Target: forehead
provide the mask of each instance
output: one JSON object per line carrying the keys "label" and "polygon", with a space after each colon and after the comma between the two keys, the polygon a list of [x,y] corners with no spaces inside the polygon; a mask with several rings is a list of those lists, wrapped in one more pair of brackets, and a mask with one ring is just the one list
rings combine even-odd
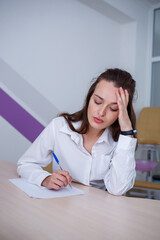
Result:
{"label": "forehead", "polygon": [[114,83],[112,82],[108,82],[105,80],[101,80],[97,85],[95,89],[94,94],[95,94],[99,96],[105,100],[112,102],[116,102],[117,101],[116,98],[116,94],[115,94],[118,88],[114,86]]}

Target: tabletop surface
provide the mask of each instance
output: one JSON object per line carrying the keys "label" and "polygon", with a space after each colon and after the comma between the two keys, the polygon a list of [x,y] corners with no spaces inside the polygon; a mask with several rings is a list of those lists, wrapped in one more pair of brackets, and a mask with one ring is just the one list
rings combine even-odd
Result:
{"label": "tabletop surface", "polygon": [[80,240],[92,240],[97,239],[101,240],[105,239],[130,240],[134,239],[156,240],[160,238],[160,201],[147,199],[133,198],[122,196],[113,196],[105,191],[75,183],[72,184],[78,188],[83,190],[86,194],[82,195],[50,199],[33,199],[28,196],[9,181],[8,179],[17,177],[16,164],[2,161],[0,163],[0,240],[33,240],[39,240],[43,239],[48,240],[52,239],[59,240]]}

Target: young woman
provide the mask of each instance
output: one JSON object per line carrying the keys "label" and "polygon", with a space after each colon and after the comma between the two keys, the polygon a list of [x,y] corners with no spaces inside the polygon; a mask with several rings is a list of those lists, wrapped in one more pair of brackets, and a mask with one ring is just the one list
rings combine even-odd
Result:
{"label": "young woman", "polygon": [[[132,77],[128,72],[118,69],[109,69],[102,73],[91,86],[87,95],[84,106],[80,111],[72,114],[64,113],[52,120],[31,146],[18,161],[18,172],[19,176],[26,178],[29,182],[52,189],[58,190],[62,187],[70,184],[72,180],[83,184],[92,186],[103,189],[107,189],[108,192],[115,195],[121,195],[133,187],[136,174],[135,169],[135,161],[134,157],[136,144],[136,139],[134,138],[135,116],[132,104],[133,97],[135,89],[135,82]],[[48,165],[53,159],[53,151],[59,160],[63,170],[56,170],[56,162],[53,160],[53,173],[51,174],[41,168]]]}

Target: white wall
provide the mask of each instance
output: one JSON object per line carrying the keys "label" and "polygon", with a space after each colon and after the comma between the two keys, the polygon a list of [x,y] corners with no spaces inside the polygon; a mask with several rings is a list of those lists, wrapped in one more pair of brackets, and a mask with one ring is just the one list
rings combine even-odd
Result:
{"label": "white wall", "polygon": [[[144,0],[138,1],[140,0],[105,0],[105,2],[109,3],[113,6],[117,8],[119,10],[127,14],[134,19],[135,19],[136,23],[136,33],[135,38],[136,36],[135,61],[135,69],[134,76],[137,83],[137,92],[138,98],[136,102],[135,103],[135,108],[137,116],[142,108],[148,105],[150,101],[148,92],[148,88],[150,85],[149,80],[150,82],[150,76],[147,75],[147,67],[148,69],[147,61],[149,52],[149,47],[148,45],[149,41],[148,37],[149,25],[149,10],[151,9],[151,5],[149,1]],[[126,50],[124,54],[128,54]],[[125,33],[128,34],[128,32]]]}
{"label": "white wall", "polygon": [[28,1],[22,0],[9,0],[2,1],[0,9],[2,35],[0,41],[0,50],[2,59],[5,61],[35,88],[62,111],[76,111],[82,104],[84,96],[88,87],[90,80],[110,65],[117,65],[120,58],[120,44],[116,36],[120,34],[121,28],[120,24],[116,23],[78,2],[74,0],[56,0],[52,1],[48,0],[45,1],[41,0]]}
{"label": "white wall", "polygon": [[4,161],[17,162],[17,161],[24,152],[30,145],[31,143],[25,138],[13,127],[6,121],[1,117],[0,118],[0,132],[1,136],[0,143],[0,148],[1,152],[0,153],[0,161]]}
{"label": "white wall", "polygon": [[[143,1],[133,0],[104,0],[111,5],[120,11],[120,15],[130,19],[124,23],[119,23],[116,17],[112,19],[83,3],[86,1],[67,0],[0,0],[0,27],[1,31],[0,38],[0,56],[4,62],[16,72],[35,89],[50,102],[60,111],[67,111],[71,112],[76,111],[82,106],[88,87],[92,78],[98,75],[107,68],[112,67],[120,67],[131,72],[137,82],[138,92],[141,92],[146,86],[146,67],[147,45],[148,10],[151,5],[144,5]],[[4,153],[0,156],[0,160],[4,160],[17,161],[17,154],[10,154],[3,146],[3,151],[6,151],[6,156]],[[139,94],[135,109],[137,113],[147,102],[147,98]],[[6,129],[7,134],[10,126],[2,121],[0,121],[0,128]],[[12,136],[8,136],[10,144],[14,140],[16,134],[13,132]],[[23,141],[23,149],[28,148],[28,142]],[[18,143],[15,147],[15,152],[19,150]],[[26,89],[21,89],[22,93]]]}

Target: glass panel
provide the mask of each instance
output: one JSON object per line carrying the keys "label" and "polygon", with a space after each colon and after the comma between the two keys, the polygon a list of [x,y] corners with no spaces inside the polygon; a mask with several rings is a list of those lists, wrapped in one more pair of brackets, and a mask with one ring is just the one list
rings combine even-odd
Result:
{"label": "glass panel", "polygon": [[152,76],[151,91],[151,106],[160,106],[160,62],[155,62],[153,63],[152,64]]}
{"label": "glass panel", "polygon": [[153,33],[153,57],[160,56],[160,8],[159,8],[155,10],[154,11],[154,18]]}

